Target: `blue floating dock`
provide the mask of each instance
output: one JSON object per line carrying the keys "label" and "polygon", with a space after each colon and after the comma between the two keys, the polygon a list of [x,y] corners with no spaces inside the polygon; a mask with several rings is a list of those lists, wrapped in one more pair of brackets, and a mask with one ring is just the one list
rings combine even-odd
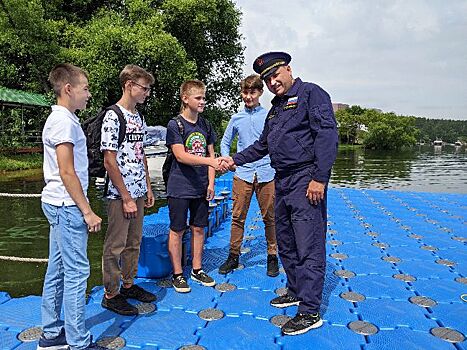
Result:
{"label": "blue floating dock", "polygon": [[[189,348],[206,349],[294,349],[370,350],[403,349],[467,349],[467,230],[467,195],[331,188],[328,195],[329,215],[327,246],[327,266],[322,308],[323,327],[299,336],[283,336],[271,319],[293,317],[298,308],[276,309],[268,304],[285,284],[286,277],[283,271],[275,279],[266,276],[266,245],[263,225],[257,201],[253,198],[245,227],[245,234],[240,261],[242,268],[227,275],[220,275],[217,270],[228,255],[231,220],[222,202],[212,213],[220,219],[214,220],[206,241],[203,268],[216,279],[219,289],[203,287],[189,280],[192,288],[191,293],[181,295],[168,286],[164,277],[170,269],[167,251],[153,251],[166,249],[165,232],[168,227],[168,211],[163,208],[156,214],[145,218],[145,238],[139,277],[137,283],[157,295],[156,311],[136,317],[117,315],[99,306],[104,291],[100,286],[93,288],[86,307],[86,322],[96,340],[117,337],[124,339],[126,349],[164,350]],[[36,349],[37,341],[23,342],[17,337],[23,330],[40,326],[40,297],[10,298],[8,294],[0,291],[0,349]],[[351,324],[359,321],[368,322],[376,327],[376,334],[363,334],[352,330]],[[217,179],[217,192],[231,189],[232,177],[228,175]],[[408,300],[414,297],[426,297],[435,304],[423,307]],[[454,337],[449,341],[433,335],[440,326],[446,328],[443,334]],[[365,297],[361,301],[345,300],[350,291]],[[220,315],[220,319],[206,319],[202,314],[207,311]],[[156,244],[150,239],[160,239]]]}

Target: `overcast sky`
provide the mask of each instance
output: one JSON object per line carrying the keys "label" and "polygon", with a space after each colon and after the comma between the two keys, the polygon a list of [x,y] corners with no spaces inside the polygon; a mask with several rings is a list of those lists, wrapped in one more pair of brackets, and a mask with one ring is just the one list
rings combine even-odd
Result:
{"label": "overcast sky", "polygon": [[[269,51],[286,51],[292,55],[291,65],[294,77],[299,76],[302,80],[316,83],[330,93],[332,101],[370,108],[379,108],[386,112],[392,111],[398,114],[432,118],[467,119],[467,0],[235,0],[243,14],[241,31],[245,48],[245,74],[253,73],[251,64],[259,54]],[[268,91],[262,98],[262,104],[269,107],[272,96]]]}

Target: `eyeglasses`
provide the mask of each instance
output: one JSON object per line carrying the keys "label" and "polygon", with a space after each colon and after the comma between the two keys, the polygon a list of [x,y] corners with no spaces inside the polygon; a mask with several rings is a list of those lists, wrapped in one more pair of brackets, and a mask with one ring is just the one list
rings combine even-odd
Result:
{"label": "eyeglasses", "polygon": [[134,81],[131,82],[136,85],[142,89],[144,89],[142,90],[146,93],[151,91],[151,87],[147,87],[140,84]]}

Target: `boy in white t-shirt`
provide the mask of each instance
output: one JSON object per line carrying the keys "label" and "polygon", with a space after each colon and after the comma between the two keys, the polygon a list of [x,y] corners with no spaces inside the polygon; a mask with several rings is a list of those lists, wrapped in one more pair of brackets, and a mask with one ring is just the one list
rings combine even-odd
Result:
{"label": "boy in white t-shirt", "polygon": [[103,281],[105,292],[101,305],[105,308],[123,315],[138,315],[138,309],[126,301],[127,297],[148,303],[156,300],[156,296],[133,283],[137,270],[142,234],[142,227],[145,207],[153,207],[154,201],[143,145],[146,135],[146,123],[135,107],[139,103],[143,103],[150,94],[151,86],[154,82],[154,77],[141,67],[134,65],[126,65],[119,76],[122,92],[122,96],[116,105],[121,109],[126,121],[125,138],[119,147],[118,139],[120,124],[117,114],[113,111],[108,111],[103,120],[102,128],[101,149],[104,155],[104,164],[110,180],[107,194],[108,204],[108,227],[104,244],[102,263],[103,269]]}
{"label": "boy in white t-shirt", "polygon": [[[59,64],[49,73],[49,80],[57,98],[57,104],[52,107],[52,112],[47,119],[42,134],[44,150],[44,161],[43,166],[45,185],[41,195],[42,209],[50,224],[49,260],[44,282],[41,308],[43,333],[39,341],[38,349],[105,349],[92,342],[92,336],[85,326],[85,295],[90,269],[87,253],[88,232],[98,232],[101,228],[101,219],[92,211],[86,196],[88,184],[88,164],[86,140],[78,118],[74,113],[85,108],[91,95],[89,91],[87,73],[83,70],[70,64]],[[59,319],[64,306],[64,320]]]}

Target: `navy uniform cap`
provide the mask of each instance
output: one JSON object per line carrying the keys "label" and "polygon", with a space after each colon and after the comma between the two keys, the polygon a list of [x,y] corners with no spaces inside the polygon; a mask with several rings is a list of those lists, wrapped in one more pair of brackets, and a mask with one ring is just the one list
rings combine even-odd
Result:
{"label": "navy uniform cap", "polygon": [[291,60],[291,56],[284,52],[269,52],[261,55],[254,61],[253,66],[253,70],[260,75],[261,79],[265,79],[276,71],[278,67],[288,65]]}

